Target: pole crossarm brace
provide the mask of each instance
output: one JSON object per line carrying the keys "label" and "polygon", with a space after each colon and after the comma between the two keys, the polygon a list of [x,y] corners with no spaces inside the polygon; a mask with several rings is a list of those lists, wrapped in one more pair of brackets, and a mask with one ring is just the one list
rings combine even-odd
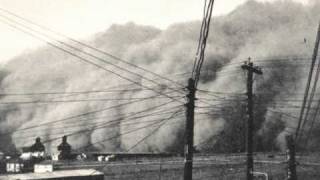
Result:
{"label": "pole crossarm brace", "polygon": [[262,68],[257,67],[253,67],[253,63],[251,62],[247,63],[246,61],[245,64],[240,67],[245,70],[252,71],[252,72],[257,74],[262,75],[263,73],[261,69]]}

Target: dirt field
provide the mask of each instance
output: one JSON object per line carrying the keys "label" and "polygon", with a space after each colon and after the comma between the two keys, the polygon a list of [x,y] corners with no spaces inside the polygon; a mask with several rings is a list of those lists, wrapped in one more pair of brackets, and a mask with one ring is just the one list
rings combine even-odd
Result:
{"label": "dirt field", "polygon": [[[158,158],[145,158],[141,157],[137,158],[124,159],[111,162],[94,162],[72,163],[66,166],[62,166],[59,168],[88,168],[86,167],[94,168],[105,173],[105,180],[158,180],[183,180],[183,169],[184,165],[183,161],[183,157]],[[246,168],[244,155],[198,155],[194,158],[193,179],[206,180],[204,179],[217,180],[246,180],[245,173]],[[284,154],[280,155],[258,154],[255,157],[255,172],[267,173],[269,180],[285,180],[287,171],[286,157]],[[319,156],[312,155],[302,156],[304,157],[297,156],[298,165],[297,166],[297,170],[299,179],[317,180],[320,179],[320,173]],[[265,180],[264,176],[257,177],[255,178],[261,180]]]}

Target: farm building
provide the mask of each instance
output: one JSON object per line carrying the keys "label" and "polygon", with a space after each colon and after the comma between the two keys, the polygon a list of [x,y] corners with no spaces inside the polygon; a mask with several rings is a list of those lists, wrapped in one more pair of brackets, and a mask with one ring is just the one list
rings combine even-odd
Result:
{"label": "farm building", "polygon": [[16,174],[6,175],[0,176],[0,180],[104,180],[104,174],[100,172],[93,169],[78,169],[76,170],[62,170],[50,172],[38,173],[34,173]]}

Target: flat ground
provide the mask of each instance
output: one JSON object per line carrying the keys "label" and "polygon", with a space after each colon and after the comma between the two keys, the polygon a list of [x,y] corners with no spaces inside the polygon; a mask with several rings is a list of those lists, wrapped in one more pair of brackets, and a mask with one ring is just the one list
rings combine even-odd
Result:
{"label": "flat ground", "polygon": [[[94,161],[70,162],[61,164],[57,166],[62,169],[71,168],[93,168],[104,173],[105,175],[105,180],[153,180],[176,180],[183,179],[183,169],[184,165],[183,161],[183,157],[176,157],[154,158],[150,157],[146,158],[141,157],[137,158],[133,158],[117,160],[110,162],[98,162]],[[246,158],[244,154],[234,154],[230,155],[196,155],[194,159],[193,179],[228,180],[240,180],[245,179],[245,173],[246,167],[245,163]],[[276,155],[270,154],[256,154],[254,158],[255,160],[255,172],[263,173],[267,173],[270,180],[282,180],[286,179],[287,167],[285,154],[280,154]],[[320,179],[320,156],[312,154],[312,155],[297,156],[297,170],[299,179],[317,180]],[[260,177],[256,177],[256,179],[264,179],[261,175]]]}

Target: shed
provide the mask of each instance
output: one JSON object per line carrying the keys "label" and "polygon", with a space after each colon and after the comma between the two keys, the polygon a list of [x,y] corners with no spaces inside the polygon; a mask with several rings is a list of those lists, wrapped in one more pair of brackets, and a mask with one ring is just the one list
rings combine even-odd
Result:
{"label": "shed", "polygon": [[0,180],[104,180],[104,174],[94,169],[79,169],[75,170],[62,170],[50,172],[40,173],[32,173],[18,174],[6,175],[0,176]]}
{"label": "shed", "polygon": [[23,171],[24,167],[23,161],[19,159],[13,159],[9,160],[6,164],[6,171],[12,173],[18,173]]}

